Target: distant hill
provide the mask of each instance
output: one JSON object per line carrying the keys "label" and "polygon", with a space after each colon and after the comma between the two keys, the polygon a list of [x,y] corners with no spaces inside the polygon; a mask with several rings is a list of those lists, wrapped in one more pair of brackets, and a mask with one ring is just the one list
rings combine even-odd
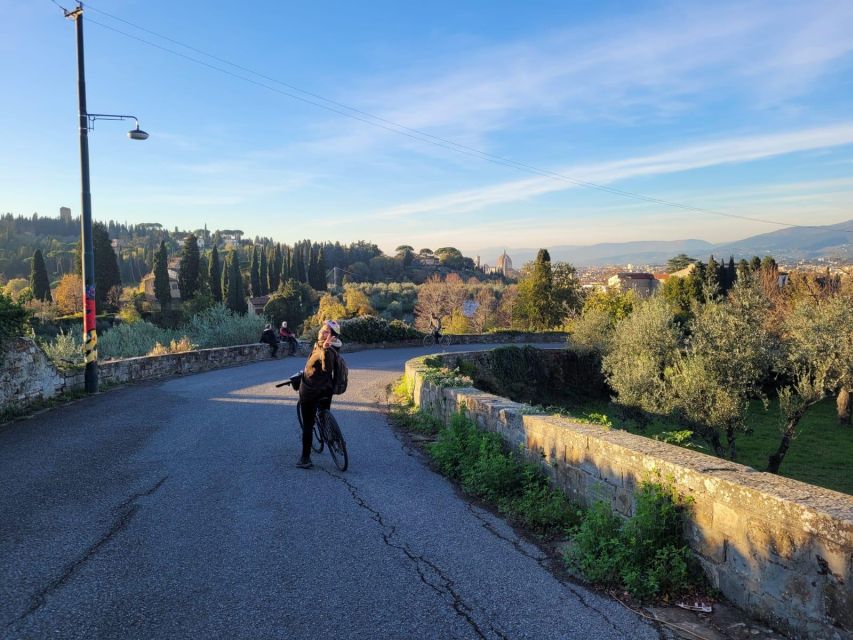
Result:
{"label": "distant hill", "polygon": [[[568,261],[577,266],[602,266],[610,264],[664,264],[670,258],[681,253],[704,260],[713,253],[718,259],[727,259],[731,254],[737,259],[769,254],[780,260],[814,259],[824,257],[835,257],[853,259],[853,219],[843,223],[811,228],[789,228],[749,237],[735,242],[713,244],[702,240],[693,239],[670,241],[641,241],[618,243],[602,243],[591,245],[559,245],[548,248],[552,261]],[[510,248],[505,248],[516,269],[535,258],[538,248]],[[482,262],[493,264],[504,249],[492,247],[468,254],[479,253]]]}

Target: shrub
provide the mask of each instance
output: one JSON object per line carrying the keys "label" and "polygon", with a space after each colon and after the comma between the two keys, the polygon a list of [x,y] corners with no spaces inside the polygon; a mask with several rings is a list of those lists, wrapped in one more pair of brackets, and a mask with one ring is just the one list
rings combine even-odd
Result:
{"label": "shrub", "polygon": [[191,318],[182,329],[181,335],[186,335],[200,348],[211,348],[254,343],[258,341],[266,321],[262,316],[242,315],[230,311],[225,305],[220,303],[209,308]]}
{"label": "shrub", "polygon": [[366,315],[341,321],[341,333],[342,339],[349,342],[372,343],[420,338],[423,334],[400,321],[394,320],[390,322],[382,318],[370,315]]}
{"label": "shrub", "polygon": [[53,363],[59,367],[64,367],[84,364],[82,345],[82,337],[79,333],[67,332],[60,331],[53,341],[43,341],[40,345],[47,356]]}
{"label": "shrub", "polygon": [[7,338],[24,336],[29,333],[28,321],[29,317],[29,313],[25,308],[22,303],[15,302],[11,296],[0,292],[0,347]]}
{"label": "shrub", "polygon": [[623,586],[632,596],[643,599],[676,594],[695,584],[698,571],[693,570],[692,556],[683,538],[680,508],[671,492],[659,484],[643,483],[636,493],[636,510],[634,516],[626,521],[612,514],[609,504],[599,502],[588,510],[586,517],[573,538],[573,545],[566,557],[568,563],[582,572],[587,579],[608,586]]}
{"label": "shrub", "polygon": [[164,355],[172,353],[177,353],[190,351],[195,349],[197,345],[193,345],[186,336],[177,341],[173,339],[168,346],[164,346],[157,342],[154,347],[147,355],[150,356]]}

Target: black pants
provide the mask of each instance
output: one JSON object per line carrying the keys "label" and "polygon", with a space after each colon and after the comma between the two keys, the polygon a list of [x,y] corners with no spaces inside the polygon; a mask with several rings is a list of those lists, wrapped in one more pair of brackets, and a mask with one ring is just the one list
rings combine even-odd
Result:
{"label": "black pants", "polygon": [[271,354],[271,357],[276,357],[279,347],[278,342],[274,342],[272,341],[267,343],[269,346]]}
{"label": "black pants", "polygon": [[300,397],[300,406],[302,422],[302,459],[310,458],[313,433],[313,428],[315,421],[317,409],[330,409],[332,397],[327,397],[318,399]]}

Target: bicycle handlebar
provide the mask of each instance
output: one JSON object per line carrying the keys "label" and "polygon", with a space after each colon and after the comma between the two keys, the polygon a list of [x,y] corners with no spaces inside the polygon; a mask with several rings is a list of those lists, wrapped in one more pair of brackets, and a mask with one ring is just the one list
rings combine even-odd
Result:
{"label": "bicycle handlebar", "polygon": [[276,389],[277,388],[285,386],[290,386],[292,381],[288,380],[286,381],[285,381],[275,385]]}

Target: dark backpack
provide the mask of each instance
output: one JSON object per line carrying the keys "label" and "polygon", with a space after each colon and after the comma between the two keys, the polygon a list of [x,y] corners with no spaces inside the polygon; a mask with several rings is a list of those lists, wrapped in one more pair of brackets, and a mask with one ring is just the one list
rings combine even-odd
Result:
{"label": "dark backpack", "polygon": [[348,378],[348,367],[343,357],[338,353],[334,363],[333,376],[333,394],[338,395],[343,394],[347,390]]}

